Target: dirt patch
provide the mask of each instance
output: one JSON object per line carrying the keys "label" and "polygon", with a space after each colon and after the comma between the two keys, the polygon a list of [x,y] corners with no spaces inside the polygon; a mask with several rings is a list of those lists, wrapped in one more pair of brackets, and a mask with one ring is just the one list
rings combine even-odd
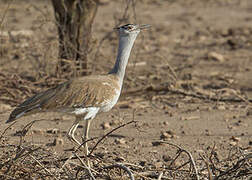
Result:
{"label": "dirt patch", "polygon": [[[122,95],[116,107],[108,113],[99,115],[91,124],[90,137],[96,137],[100,138],[113,129],[134,119],[137,123],[130,124],[115,131],[97,146],[93,154],[93,166],[95,170],[103,172],[95,174],[97,178],[107,178],[108,170],[101,168],[117,162],[121,162],[129,167],[139,179],[157,178],[164,171],[163,178],[184,179],[195,178],[195,171],[189,167],[190,161],[187,165],[181,166],[189,160],[187,154],[183,152],[176,161],[173,161],[180,149],[168,144],[163,144],[158,141],[162,140],[178,145],[192,154],[201,179],[205,178],[234,179],[251,179],[251,158],[252,126],[251,122],[252,82],[252,20],[251,16],[252,0],[219,0],[155,1],[136,1],[135,12],[130,4],[126,22],[139,22],[153,25],[151,30],[143,32],[136,41],[128,66]],[[0,17],[6,14],[0,36],[0,120],[2,124],[0,128],[1,134],[8,125],[4,124],[13,108],[28,97],[66,79],[55,77],[55,71],[57,60],[57,29],[54,23],[52,8],[49,1],[36,1],[20,0],[13,2],[5,14],[5,10],[9,1],[2,1],[0,7]],[[18,167],[29,161],[35,164],[42,176],[48,175],[48,179],[52,178],[54,173],[56,177],[68,179],[72,172],[78,172],[81,168],[74,165],[69,166],[69,171],[60,172],[56,169],[61,167],[64,161],[55,163],[52,159],[63,159],[70,156],[74,145],[67,140],[66,135],[68,128],[73,122],[73,118],[65,115],[54,113],[43,113],[22,118],[9,129],[5,133],[1,143],[2,153],[0,176],[7,179],[25,177],[35,177],[35,171],[28,176],[26,171]],[[115,33],[111,33],[103,42],[97,52],[100,41],[111,31],[127,5],[124,1],[105,1],[100,7],[93,28],[93,49],[90,55],[89,67],[92,74],[103,74],[109,71],[113,64],[116,56],[117,38]],[[18,134],[26,124],[36,119],[45,121],[36,121],[26,135],[20,151],[17,146],[20,142]],[[80,138],[83,132],[83,128],[78,128],[76,136]],[[15,173],[4,176],[4,172],[13,172],[12,169],[18,169]],[[96,144],[97,139],[90,142],[91,149]],[[22,152],[14,162],[16,152]],[[118,177],[111,171],[110,177]],[[72,177],[82,177],[78,173]],[[43,167],[37,163],[42,161]],[[51,166],[45,164],[51,161]],[[44,165],[50,173],[45,170]]]}

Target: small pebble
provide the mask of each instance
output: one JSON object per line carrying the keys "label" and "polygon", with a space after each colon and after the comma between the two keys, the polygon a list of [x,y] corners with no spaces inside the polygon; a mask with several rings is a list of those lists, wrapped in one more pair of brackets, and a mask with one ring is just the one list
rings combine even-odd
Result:
{"label": "small pebble", "polygon": [[229,139],[235,142],[239,142],[241,139],[241,138],[233,136]]}
{"label": "small pebble", "polygon": [[147,162],[148,161],[143,160],[139,162],[140,167],[141,166],[145,166]]}
{"label": "small pebble", "polygon": [[220,105],[216,107],[218,108],[216,109],[221,110],[226,110],[226,107],[224,105]]}
{"label": "small pebble", "polygon": [[44,133],[42,129],[33,129],[32,132],[32,134],[38,134],[42,135]]}
{"label": "small pebble", "polygon": [[165,121],[164,120],[163,125],[168,126],[169,124],[169,122]]}
{"label": "small pebble", "polygon": [[249,116],[251,116],[252,114],[252,108],[248,108],[246,111],[246,115]]}
{"label": "small pebble", "polygon": [[172,137],[172,135],[171,135],[166,132],[162,132],[160,136],[160,139],[171,139]]}
{"label": "small pebble", "polygon": [[205,129],[205,134],[206,136],[210,136],[211,134],[209,130],[207,129]]}
{"label": "small pebble", "polygon": [[53,144],[53,146],[59,145],[63,145],[64,143],[63,139],[61,138],[55,138],[52,144]]}
{"label": "small pebble", "polygon": [[165,162],[171,161],[173,159],[168,155],[163,155],[163,157],[162,157]]}
{"label": "small pebble", "polygon": [[213,60],[220,62],[224,62],[225,60],[224,56],[221,54],[215,52],[212,52],[208,53],[208,59]]}
{"label": "small pebble", "polygon": [[237,142],[233,141],[232,140],[229,144],[233,146],[236,146],[237,144]]}
{"label": "small pebble", "polygon": [[161,132],[160,139],[167,139],[176,138],[179,137],[174,134],[176,133],[170,130],[169,130],[165,132]]}
{"label": "small pebble", "polygon": [[118,144],[126,144],[126,140],[122,138],[117,138],[116,140],[115,138],[115,143]]}
{"label": "small pebble", "polygon": [[105,122],[101,124],[102,129],[106,130],[104,129],[110,129],[111,127],[109,123],[110,122]]}
{"label": "small pebble", "polygon": [[121,157],[116,157],[114,160],[117,162],[121,162],[125,161],[125,158]]}
{"label": "small pebble", "polygon": [[153,141],[152,144],[152,146],[158,146],[162,144],[162,143],[157,141]]}
{"label": "small pebble", "polygon": [[59,129],[53,128],[54,129],[49,129],[45,132],[47,133],[52,134],[58,134],[59,133]]}
{"label": "small pebble", "polygon": [[120,105],[119,108],[122,109],[127,109],[131,107],[127,104],[122,104],[124,105]]}

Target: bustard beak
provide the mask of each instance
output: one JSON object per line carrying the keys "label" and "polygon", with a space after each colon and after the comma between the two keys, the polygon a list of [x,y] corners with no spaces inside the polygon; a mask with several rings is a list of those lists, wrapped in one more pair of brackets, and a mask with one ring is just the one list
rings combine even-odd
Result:
{"label": "bustard beak", "polygon": [[151,27],[151,25],[147,24],[142,24],[144,25],[139,25],[139,27],[138,27],[140,30],[145,29],[147,29]]}

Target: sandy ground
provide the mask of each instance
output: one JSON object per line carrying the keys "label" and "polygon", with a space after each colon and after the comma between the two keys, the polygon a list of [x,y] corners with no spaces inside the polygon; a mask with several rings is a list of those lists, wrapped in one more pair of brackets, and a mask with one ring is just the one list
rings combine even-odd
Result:
{"label": "sandy ground", "polygon": [[[251,107],[252,89],[252,0],[221,0],[149,1],[136,1],[135,12],[130,4],[126,22],[152,24],[152,29],[141,33],[136,42],[129,62],[122,96],[114,109],[107,113],[98,115],[91,124],[90,137],[101,137],[119,125],[134,119],[138,123],[128,125],[116,131],[99,145],[95,153],[110,158],[120,157],[122,161],[136,164],[147,163],[162,166],[166,164],[165,157],[172,157],[176,151],[172,146],[155,144],[154,142],[163,139],[178,145],[187,150],[198,160],[200,154],[208,151],[215,146],[219,159],[225,159],[230,151],[235,148],[251,151],[252,139],[252,111]],[[37,80],[54,73],[57,59],[57,30],[54,24],[52,8],[49,1],[29,1],[21,0],[13,2],[8,11],[1,29],[0,60],[0,72],[5,73],[33,77]],[[62,155],[67,155],[74,144],[70,143],[66,137],[66,133],[73,121],[73,117],[55,113],[42,113],[21,118],[5,135],[11,145],[19,142],[19,138],[13,135],[31,121],[37,119],[47,120],[35,123],[25,138],[25,142],[46,147],[53,151]],[[102,43],[99,53],[96,50],[101,40],[110,32],[122,15],[126,5],[125,1],[104,1],[105,3],[99,7],[93,28],[93,49],[90,55],[89,67],[93,74],[107,73],[113,64],[116,54],[117,38],[114,32]],[[1,133],[7,126],[5,123],[11,111],[17,103],[27,98],[27,94],[20,94],[14,102],[0,101],[0,129]],[[9,1],[0,1],[0,17],[2,17]],[[81,138],[83,126],[77,129],[76,137]],[[2,32],[15,32],[10,37]],[[42,91],[48,87],[38,87],[37,92]],[[91,148],[96,142],[90,142]],[[56,138],[58,143],[52,145]],[[54,133],[49,132],[54,129]]]}

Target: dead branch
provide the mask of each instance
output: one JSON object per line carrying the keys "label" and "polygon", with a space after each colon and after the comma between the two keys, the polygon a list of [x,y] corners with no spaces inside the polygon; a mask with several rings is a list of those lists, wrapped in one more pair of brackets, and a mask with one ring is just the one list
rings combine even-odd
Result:
{"label": "dead branch", "polygon": [[23,139],[29,130],[33,125],[35,122],[44,121],[46,121],[46,119],[41,119],[37,120],[33,120],[33,121],[26,124],[20,132],[18,132],[19,138],[20,136],[19,146],[23,145],[22,144]]}
{"label": "dead branch", "polygon": [[42,169],[44,169],[49,175],[55,179],[59,180],[58,179],[58,178],[53,175],[44,165],[33,156],[30,154],[28,155],[36,162],[37,162],[38,165],[42,167]]}
{"label": "dead branch", "polygon": [[25,149],[21,148],[21,151],[18,152],[15,157],[11,159],[0,165],[0,169],[5,166],[7,165],[11,166],[14,162],[23,157],[29,156],[28,155],[33,153],[34,152],[39,150],[40,148],[41,147],[37,147],[37,148],[30,150],[26,153],[24,155]]}
{"label": "dead branch", "polygon": [[[247,160],[252,159],[252,153],[247,154],[244,158],[243,158],[237,161],[235,165],[230,168],[216,177],[216,179],[220,179],[219,178],[224,176],[228,174],[230,174],[236,171],[244,165]],[[252,174],[252,170],[249,171],[251,171],[250,174]]]}
{"label": "dead branch", "polygon": [[157,180],[161,180],[163,175],[163,172],[160,172],[158,177]]}
{"label": "dead branch", "polygon": [[109,166],[104,167],[104,169],[109,169],[118,168],[122,169],[127,172],[131,180],[134,180],[134,176],[132,172],[131,172],[129,168],[120,163],[116,163],[118,164],[114,164]]}
{"label": "dead branch", "polygon": [[0,30],[1,30],[5,19],[8,11],[10,7],[14,0],[12,0],[8,2],[6,9],[5,9],[2,17],[0,21]]}
{"label": "dead branch", "polygon": [[205,163],[207,167],[208,173],[208,178],[209,180],[213,180],[213,178],[211,170],[209,166],[209,164],[205,158],[206,157],[202,157],[204,156],[200,154],[199,155]]}
{"label": "dead branch", "polygon": [[[65,161],[61,168],[62,170],[64,168],[68,161],[73,160],[71,159],[76,159],[77,158],[78,160],[78,157],[76,155],[77,151],[80,150],[81,146],[82,148],[84,144],[90,141],[97,139],[99,137],[94,137],[92,138],[87,140],[83,142],[82,143],[82,144],[78,146],[74,152],[73,152],[71,156],[67,158],[61,159],[58,161]],[[86,156],[81,156],[81,158],[84,158]],[[76,158],[73,157],[75,156]],[[88,158],[87,156],[86,158]]]}
{"label": "dead branch", "polygon": [[96,148],[100,143],[100,142],[111,134],[115,131],[123,127],[132,123],[136,123],[138,121],[133,120],[132,121],[125,123],[115,128],[107,133],[101,138],[100,138],[93,148],[92,149],[88,155],[89,157],[91,155]]}
{"label": "dead branch", "polygon": [[9,129],[16,123],[16,121],[12,123],[6,128],[5,128],[0,137],[0,141],[1,141],[4,135],[7,131]]}
{"label": "dead branch", "polygon": [[166,60],[166,65],[167,65],[169,70],[171,74],[171,76],[174,82],[176,82],[178,79],[177,75],[173,67],[168,63],[167,58],[165,58],[165,57],[161,55],[162,60]]}
{"label": "dead branch", "polygon": [[192,164],[195,174],[197,180],[199,180],[198,170],[197,169],[196,164],[190,152],[186,150],[175,144],[165,141],[157,141],[157,142],[166,144],[170,145],[179,149],[179,152],[185,152],[188,156],[190,160],[191,165]]}
{"label": "dead branch", "polygon": [[75,153],[74,154],[85,168],[92,179],[93,180],[95,180],[95,178],[90,169],[83,161],[78,155],[79,154]]}
{"label": "dead branch", "polygon": [[243,97],[242,95],[238,94],[238,92],[236,90],[228,88],[223,88],[216,91],[219,92],[229,92],[236,96],[237,97],[242,101],[246,102],[247,104],[251,105],[252,100],[249,100]]}

